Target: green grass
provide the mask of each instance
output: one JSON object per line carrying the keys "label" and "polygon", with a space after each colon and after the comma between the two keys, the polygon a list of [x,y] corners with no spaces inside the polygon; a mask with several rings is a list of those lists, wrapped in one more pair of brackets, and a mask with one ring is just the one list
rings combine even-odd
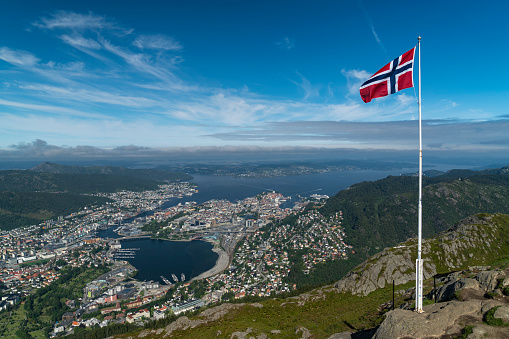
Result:
{"label": "green grass", "polygon": [[[235,310],[231,311],[223,317],[213,322],[183,331],[172,332],[172,338],[230,338],[233,333],[239,331],[245,331],[249,328],[253,329],[247,337],[257,337],[263,333],[276,338],[296,338],[302,336],[295,333],[297,328],[303,327],[309,330],[315,338],[329,338],[332,334],[347,331],[357,331],[376,327],[383,321],[386,310],[378,310],[380,305],[392,300],[392,285],[373,292],[366,297],[353,295],[349,293],[338,293],[334,290],[323,289],[323,293],[319,293],[317,290],[307,293],[311,298],[299,306],[299,299],[291,298],[283,299],[277,298],[260,302],[264,307],[256,307],[246,304]],[[412,282],[397,286],[397,290],[405,290],[413,286],[416,282]],[[397,307],[407,301],[401,295],[396,295],[395,303]],[[150,338],[163,338],[164,332],[159,335],[151,334]],[[278,330],[282,332],[277,335],[272,334],[271,330]],[[190,319],[203,319],[199,314]],[[133,333],[121,337],[126,337],[136,335]]]}

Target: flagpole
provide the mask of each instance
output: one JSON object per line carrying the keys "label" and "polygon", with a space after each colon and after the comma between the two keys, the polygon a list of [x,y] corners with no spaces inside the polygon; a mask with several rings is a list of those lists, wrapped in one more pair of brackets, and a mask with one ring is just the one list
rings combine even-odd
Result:
{"label": "flagpole", "polygon": [[419,35],[418,40],[418,57],[419,61],[418,72],[418,83],[419,89],[418,100],[419,122],[419,190],[418,213],[418,254],[416,262],[416,304],[415,311],[418,313],[423,313],[422,304],[423,276],[423,263],[421,255],[422,253],[422,175],[422,129],[421,106],[421,51],[420,42],[421,38]]}

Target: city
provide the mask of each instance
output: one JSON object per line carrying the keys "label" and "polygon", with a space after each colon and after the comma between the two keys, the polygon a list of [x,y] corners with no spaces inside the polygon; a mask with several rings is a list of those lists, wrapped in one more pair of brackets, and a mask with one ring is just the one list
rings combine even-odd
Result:
{"label": "city", "polygon": [[[23,306],[27,312],[33,312],[34,298],[58,282],[68,269],[82,270],[87,268],[95,271],[81,287],[81,292],[66,296],[61,308],[52,312],[50,336],[69,334],[79,329],[101,327],[116,323],[143,324],[151,320],[156,320],[194,310],[210,304],[247,297],[267,297],[296,290],[298,286],[287,279],[293,265],[289,254],[305,249],[301,255],[302,271],[307,275],[317,263],[332,259],[346,259],[353,250],[348,244],[341,226],[342,212],[326,219],[314,207],[328,197],[316,195],[294,202],[277,192],[267,192],[235,202],[224,200],[212,200],[199,204],[191,201],[163,208],[167,199],[188,197],[197,192],[197,186],[184,182],[160,185],[156,191],[132,192],[126,191],[99,195],[111,200],[102,206],[89,206],[80,211],[35,225],[1,233],[2,272],[0,278],[4,291],[0,306],[3,310],[12,308],[23,298],[30,301]],[[135,255],[137,251],[122,248],[123,239],[131,239],[139,237],[148,237],[165,240],[204,240],[212,243],[219,258],[213,268],[195,277],[162,277],[164,281],[136,281],[137,270],[127,259]],[[106,229],[114,229],[119,235],[115,238],[100,238],[97,233]],[[293,207],[280,208],[281,204],[289,205],[293,202]]]}

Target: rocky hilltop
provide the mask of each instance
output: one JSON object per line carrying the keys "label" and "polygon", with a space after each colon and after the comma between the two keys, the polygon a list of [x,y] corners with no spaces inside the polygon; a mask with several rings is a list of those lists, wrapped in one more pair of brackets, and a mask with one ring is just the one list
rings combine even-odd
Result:
{"label": "rocky hilltop", "polygon": [[431,290],[428,296],[431,300],[436,296],[438,302],[423,307],[424,313],[420,314],[404,307],[390,311],[383,322],[376,331],[373,338],[380,339],[411,338],[455,338],[460,337],[473,339],[478,338],[509,338],[509,270],[486,270],[482,268],[473,268],[468,270],[455,272],[440,278],[438,283],[440,287]]}
{"label": "rocky hilltop", "polygon": [[[422,245],[424,264],[424,279],[428,279],[439,273],[443,273],[475,266],[488,264],[500,256],[509,254],[509,220],[507,215],[495,214],[480,214],[466,218],[448,230],[431,239],[423,239]],[[415,262],[417,255],[417,239],[411,239],[395,247],[385,249],[354,269],[335,285],[340,291],[349,292],[353,294],[360,294],[365,296],[372,292],[389,284],[401,285],[415,280]]]}

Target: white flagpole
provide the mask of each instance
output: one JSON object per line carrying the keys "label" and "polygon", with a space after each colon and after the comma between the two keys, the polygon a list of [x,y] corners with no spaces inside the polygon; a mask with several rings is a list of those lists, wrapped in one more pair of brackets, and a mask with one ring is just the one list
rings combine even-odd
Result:
{"label": "white flagpole", "polygon": [[423,276],[423,263],[421,255],[422,249],[422,130],[421,107],[421,51],[420,42],[421,38],[419,35],[418,40],[418,56],[419,60],[418,77],[419,92],[418,97],[419,123],[419,190],[418,213],[418,256],[416,262],[416,304],[415,311],[419,313],[423,313],[422,304]]}

